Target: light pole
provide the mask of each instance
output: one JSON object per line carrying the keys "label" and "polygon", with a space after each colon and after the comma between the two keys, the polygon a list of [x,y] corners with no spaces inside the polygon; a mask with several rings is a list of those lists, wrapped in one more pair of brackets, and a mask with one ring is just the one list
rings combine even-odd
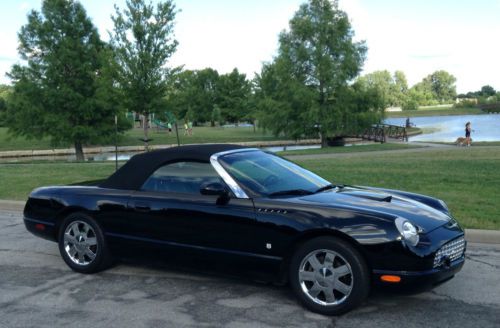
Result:
{"label": "light pole", "polygon": [[118,140],[118,117],[119,116],[115,115],[115,171],[119,170],[118,169],[118,144],[117,146]]}

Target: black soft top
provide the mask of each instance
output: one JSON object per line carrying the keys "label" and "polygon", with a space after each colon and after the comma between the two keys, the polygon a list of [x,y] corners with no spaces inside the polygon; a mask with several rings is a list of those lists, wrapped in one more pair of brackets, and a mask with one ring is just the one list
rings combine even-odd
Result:
{"label": "black soft top", "polygon": [[170,162],[185,161],[209,162],[212,155],[216,153],[237,149],[247,148],[238,145],[226,144],[206,144],[202,145],[190,145],[152,151],[135,155],[124,165],[99,186],[103,188],[133,190],[138,190],[151,175],[160,167]]}

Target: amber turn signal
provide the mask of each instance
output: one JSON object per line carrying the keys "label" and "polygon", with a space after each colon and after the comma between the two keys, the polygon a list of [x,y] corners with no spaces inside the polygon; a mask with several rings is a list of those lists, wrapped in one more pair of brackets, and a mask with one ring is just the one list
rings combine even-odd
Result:
{"label": "amber turn signal", "polygon": [[401,281],[401,277],[393,275],[383,275],[379,278],[383,281],[386,282],[395,283],[399,283]]}

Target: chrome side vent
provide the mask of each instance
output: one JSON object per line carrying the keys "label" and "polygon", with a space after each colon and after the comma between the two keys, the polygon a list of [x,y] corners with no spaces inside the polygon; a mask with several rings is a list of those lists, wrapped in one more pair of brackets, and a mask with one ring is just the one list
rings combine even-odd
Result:
{"label": "chrome side vent", "polygon": [[287,210],[277,209],[259,208],[258,207],[257,211],[263,213],[270,213],[283,214],[287,214],[288,212]]}

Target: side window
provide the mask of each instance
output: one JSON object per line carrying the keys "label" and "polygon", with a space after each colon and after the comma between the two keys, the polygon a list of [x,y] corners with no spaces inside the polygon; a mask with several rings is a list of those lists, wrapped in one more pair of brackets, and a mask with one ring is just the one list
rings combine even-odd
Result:
{"label": "side window", "polygon": [[208,163],[192,162],[175,162],[163,166],[158,169],[148,178],[141,188],[142,191],[167,192],[186,193],[199,194],[201,185],[205,183],[211,183],[215,182],[224,183],[212,166]]}

